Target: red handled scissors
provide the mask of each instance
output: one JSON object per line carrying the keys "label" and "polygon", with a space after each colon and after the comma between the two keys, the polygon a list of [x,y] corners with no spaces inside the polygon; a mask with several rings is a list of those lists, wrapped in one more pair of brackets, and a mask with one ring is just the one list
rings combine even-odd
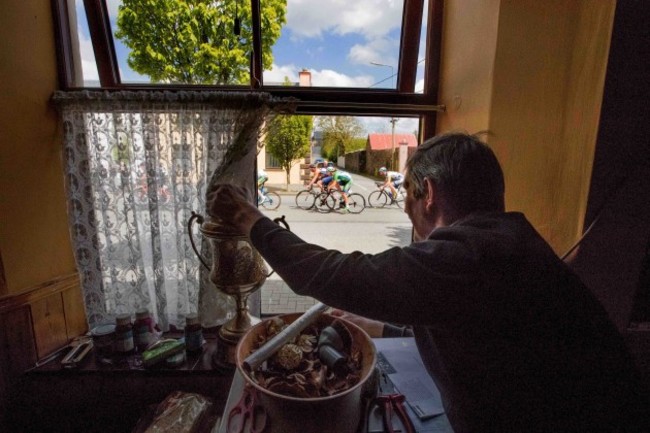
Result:
{"label": "red handled scissors", "polygon": [[388,395],[381,395],[376,398],[376,403],[381,407],[383,414],[384,431],[390,433],[394,433],[393,424],[393,417],[395,413],[401,422],[406,433],[415,433],[415,430],[406,410],[404,406],[405,396],[401,394],[392,394]]}
{"label": "red handled scissors", "polygon": [[266,427],[267,415],[266,411],[261,405],[258,400],[257,390],[247,383],[243,389],[241,398],[238,402],[231,410],[229,414],[227,428],[227,433],[262,433]]}

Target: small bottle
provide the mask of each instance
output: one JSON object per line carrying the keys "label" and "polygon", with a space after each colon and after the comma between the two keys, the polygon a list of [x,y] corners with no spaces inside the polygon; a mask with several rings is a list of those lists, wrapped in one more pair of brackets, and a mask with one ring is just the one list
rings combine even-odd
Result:
{"label": "small bottle", "polygon": [[133,325],[133,330],[134,342],[137,349],[140,352],[144,351],[154,340],[154,335],[153,322],[150,316],[149,310],[147,308],[143,308],[136,311],[136,319]]}
{"label": "small bottle", "polygon": [[202,332],[202,328],[199,319],[198,315],[195,313],[191,313],[186,316],[185,338],[186,350],[189,352],[198,352],[202,350],[203,339]]}
{"label": "small bottle", "polygon": [[131,315],[127,313],[116,316],[116,323],[115,332],[114,349],[117,355],[124,355],[131,354],[134,350],[133,327],[131,321]]}

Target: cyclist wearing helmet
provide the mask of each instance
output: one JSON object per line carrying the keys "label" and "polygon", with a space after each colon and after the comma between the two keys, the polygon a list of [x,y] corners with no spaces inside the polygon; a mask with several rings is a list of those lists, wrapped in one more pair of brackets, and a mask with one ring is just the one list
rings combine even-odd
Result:
{"label": "cyclist wearing helmet", "polygon": [[323,189],[327,189],[332,180],[332,177],[325,167],[319,169],[320,171],[320,179],[318,183],[322,190]]}
{"label": "cyclist wearing helmet", "polygon": [[338,189],[342,194],[343,200],[342,204],[347,211],[348,209],[348,193],[351,187],[352,183],[352,178],[350,174],[344,171],[338,171],[335,166],[331,166],[326,169],[332,175],[332,181],[328,188],[329,189]]}
{"label": "cyclist wearing helmet", "polygon": [[309,183],[306,185],[307,189],[311,189],[314,184],[317,183],[320,178],[320,171],[315,164],[311,163],[309,166],[310,173],[311,177]]}
{"label": "cyclist wearing helmet", "polygon": [[379,168],[379,174],[385,177],[385,182],[381,188],[384,189],[387,187],[389,188],[390,192],[391,199],[395,200],[397,197],[397,188],[404,182],[404,177],[402,173],[393,171],[389,171],[384,167]]}

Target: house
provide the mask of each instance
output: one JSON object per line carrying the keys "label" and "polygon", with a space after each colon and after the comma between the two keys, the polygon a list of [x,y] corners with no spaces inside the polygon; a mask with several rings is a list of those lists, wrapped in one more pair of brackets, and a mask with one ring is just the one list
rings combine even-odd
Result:
{"label": "house", "polygon": [[[270,154],[266,152],[266,148],[264,145],[258,154],[257,163],[258,168],[265,170],[269,178],[266,185],[284,189],[292,186],[299,187],[305,183],[305,179],[309,179],[309,172],[308,168],[309,162],[303,157],[292,166],[289,176],[289,185],[286,184],[286,173],[284,169],[280,167],[279,162]],[[299,73],[299,78],[295,86],[302,87],[311,87],[311,72],[306,69],[302,69]]]}
{"label": "house", "polygon": [[403,172],[407,158],[414,151],[418,144],[416,136],[412,134],[390,134],[372,133],[368,135],[366,147],[366,159],[365,172],[371,174],[377,174],[378,169],[383,166],[390,170]]}
{"label": "house", "polygon": [[[274,95],[298,97],[300,114],[398,115],[404,113],[420,118],[421,141],[439,132],[453,130],[488,131],[486,138],[505,170],[507,209],[522,211],[559,256],[563,255],[600,301],[628,343],[646,378],[650,377],[650,327],[648,273],[650,246],[650,162],[648,140],[650,136],[647,25],[650,20],[650,1],[535,0],[468,2],[464,0],[424,1],[430,33],[421,48],[431,60],[423,95],[414,93],[418,51],[399,57],[405,67],[398,72],[396,92],[366,90],[294,87],[269,89]],[[191,380],[183,370],[134,380],[107,369],[94,376],[75,377],[74,372],[58,371],[37,379],[23,373],[88,330],[81,281],[71,239],[61,152],[64,128],[51,102],[52,92],[66,87],[79,64],[60,62],[73,49],[70,38],[54,37],[76,2],[56,0],[11,2],[0,17],[2,104],[0,108],[0,349],[0,432],[29,431],[21,422],[41,423],[39,431],[129,431],[137,418],[136,403],[149,404],[162,387],[204,383],[220,395],[228,395],[228,381],[215,381],[215,374]],[[100,79],[107,93],[119,88],[112,58],[98,55]],[[84,1],[84,6],[96,13],[90,17],[101,24],[103,2]],[[96,39],[110,47],[110,27],[98,25]],[[420,37],[420,22],[406,29],[402,38]],[[252,72],[261,71],[261,59],[251,58]],[[409,9],[422,2],[405,2]]]}

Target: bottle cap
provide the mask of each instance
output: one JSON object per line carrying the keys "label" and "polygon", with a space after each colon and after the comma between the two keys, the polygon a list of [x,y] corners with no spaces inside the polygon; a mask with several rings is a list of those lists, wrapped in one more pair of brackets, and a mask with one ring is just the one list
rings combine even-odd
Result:
{"label": "bottle cap", "polygon": [[143,308],[136,311],[136,319],[142,319],[150,317],[150,314],[148,309],[147,308]]}
{"label": "bottle cap", "polygon": [[186,325],[188,326],[192,325],[199,324],[199,318],[197,313],[189,313],[186,317]]}
{"label": "bottle cap", "polygon": [[123,314],[120,314],[116,316],[116,324],[119,325],[127,325],[131,323],[131,315],[127,313]]}

